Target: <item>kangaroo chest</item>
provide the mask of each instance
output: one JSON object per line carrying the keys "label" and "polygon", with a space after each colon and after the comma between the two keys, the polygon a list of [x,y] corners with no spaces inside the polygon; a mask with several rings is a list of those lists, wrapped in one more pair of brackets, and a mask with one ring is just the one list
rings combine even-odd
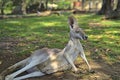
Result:
{"label": "kangaroo chest", "polygon": [[72,61],[76,61],[75,60],[80,52],[80,48],[79,50],[80,46],[80,45],[78,41],[73,41],[75,42],[72,42],[70,49],[71,50],[68,50],[67,54],[69,55],[72,60]]}

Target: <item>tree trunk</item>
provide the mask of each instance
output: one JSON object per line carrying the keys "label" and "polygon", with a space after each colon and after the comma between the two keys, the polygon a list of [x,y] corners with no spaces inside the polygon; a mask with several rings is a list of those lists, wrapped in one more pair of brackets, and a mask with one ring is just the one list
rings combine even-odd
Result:
{"label": "tree trunk", "polygon": [[118,0],[117,8],[114,10],[120,12],[120,0]]}
{"label": "tree trunk", "polygon": [[4,15],[4,8],[1,8],[1,15]]}
{"label": "tree trunk", "polygon": [[4,8],[5,2],[3,1],[1,5],[1,15],[4,15]]}
{"label": "tree trunk", "polygon": [[[117,7],[117,8],[113,11],[109,5],[109,8],[107,9],[111,9],[107,12],[106,16],[106,19],[113,19],[120,18],[120,0],[118,0]],[[109,4],[109,3],[108,2],[108,4]],[[110,12],[110,10],[111,10],[111,11]]]}
{"label": "tree trunk", "polygon": [[82,10],[84,10],[85,0],[82,0]]}
{"label": "tree trunk", "polygon": [[97,14],[99,15],[101,15],[105,14],[107,8],[106,4],[107,6],[107,1],[105,0],[103,0],[101,10],[100,8],[100,12],[99,10]]}
{"label": "tree trunk", "polygon": [[112,8],[113,10],[112,6],[113,8],[112,4],[112,0],[103,0],[102,5],[102,7],[100,11],[99,10],[97,14],[102,15],[108,15],[113,11]]}
{"label": "tree trunk", "polygon": [[46,4],[45,2],[46,6],[46,11],[48,8],[48,0],[46,0]]}
{"label": "tree trunk", "polygon": [[22,14],[24,14],[25,16],[26,12],[26,4],[25,0],[22,0],[21,7]]}
{"label": "tree trunk", "polygon": [[106,17],[111,16],[112,16],[113,10],[112,5],[111,7],[112,1],[113,0],[106,0],[107,4],[106,5],[105,15]]}
{"label": "tree trunk", "polygon": [[113,2],[112,1],[114,0],[103,0],[102,8],[101,9],[98,13],[100,15],[105,15],[105,19],[111,19],[116,18],[120,18],[120,0],[118,0],[117,7],[114,11],[113,9],[113,5],[112,7]]}

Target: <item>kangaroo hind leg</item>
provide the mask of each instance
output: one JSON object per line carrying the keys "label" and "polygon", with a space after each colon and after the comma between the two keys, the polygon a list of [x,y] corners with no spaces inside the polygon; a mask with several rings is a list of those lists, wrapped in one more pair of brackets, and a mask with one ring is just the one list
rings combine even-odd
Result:
{"label": "kangaroo hind leg", "polygon": [[7,73],[10,73],[14,71],[19,67],[25,65],[26,63],[29,59],[28,57],[27,59],[25,59],[9,67],[2,72],[0,74],[0,80],[4,80],[5,76],[9,74]]}
{"label": "kangaroo hind leg", "polygon": [[17,77],[12,80],[22,80],[27,78],[38,77],[45,75],[45,74],[40,71],[36,71],[32,72],[23,76]]}

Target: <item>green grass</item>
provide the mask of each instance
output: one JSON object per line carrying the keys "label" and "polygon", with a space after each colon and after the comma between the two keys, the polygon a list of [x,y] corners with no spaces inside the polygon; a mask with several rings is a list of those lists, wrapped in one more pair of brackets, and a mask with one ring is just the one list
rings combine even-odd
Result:
{"label": "green grass", "polygon": [[[8,19],[0,20],[0,42],[8,42],[12,41],[15,44],[11,50],[16,54],[21,55],[25,54],[29,54],[33,51],[39,48],[45,47],[52,48],[60,48],[62,49],[66,45],[69,38],[69,29],[67,21],[68,14],[66,14],[61,16],[53,15],[45,17],[37,17],[13,19]],[[110,62],[115,62],[119,61],[120,57],[120,38],[119,40],[120,32],[120,20],[102,20],[101,17],[93,14],[78,14],[80,15],[75,15],[81,28],[83,28],[85,31],[87,35],[88,33],[89,39],[86,41],[82,41],[83,45],[85,45],[85,49],[86,55],[90,58],[94,59],[99,56],[100,57],[105,61]]]}

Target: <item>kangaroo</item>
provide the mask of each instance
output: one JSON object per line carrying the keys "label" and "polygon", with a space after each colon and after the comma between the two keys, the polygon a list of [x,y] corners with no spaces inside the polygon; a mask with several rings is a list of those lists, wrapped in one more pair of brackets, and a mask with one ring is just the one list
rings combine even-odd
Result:
{"label": "kangaroo", "polygon": [[[86,40],[88,38],[87,36],[81,28],[79,28],[78,24],[75,18],[76,17],[71,16],[68,18],[68,22],[70,30],[70,38],[68,42],[68,43],[63,50],[55,48],[53,49],[44,48],[36,50],[37,51],[34,51],[32,55],[26,59],[23,60],[9,67],[0,74],[1,78],[0,80],[22,80],[27,78],[43,76],[44,75],[53,73],[58,71],[62,71],[73,68],[73,69],[76,73],[78,71],[74,63],[74,62],[78,56],[79,55],[81,56],[83,60],[87,63],[89,70],[90,72],[91,68],[88,62],[84,53],[84,52],[81,42],[80,44],[80,40]],[[19,67],[22,66],[22,68],[16,71],[11,74],[7,75],[8,73],[13,71],[17,68]],[[27,71],[28,73],[28,74],[21,76],[17,76],[20,74],[24,72]]]}

